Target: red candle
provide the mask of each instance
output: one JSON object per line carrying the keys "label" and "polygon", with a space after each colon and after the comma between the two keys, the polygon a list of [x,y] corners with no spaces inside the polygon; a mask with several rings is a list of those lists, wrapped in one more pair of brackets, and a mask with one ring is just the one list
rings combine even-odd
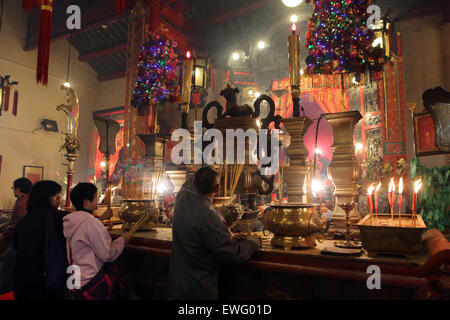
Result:
{"label": "red candle", "polygon": [[369,186],[368,191],[368,198],[369,212],[370,214],[373,213],[373,207],[372,194],[374,190],[374,186],[373,183]]}
{"label": "red candle", "polygon": [[412,217],[414,223],[415,221],[415,212],[417,199],[417,195],[422,186],[421,178],[414,183],[414,191],[413,198],[412,209],[413,213]]}
{"label": "red candle", "polygon": [[401,176],[399,183],[399,191],[398,200],[399,216],[399,223],[401,223],[401,216],[402,200],[403,184],[403,180]]}
{"label": "red candle", "polygon": [[378,209],[378,192],[381,186],[381,182],[380,181],[375,190],[375,213],[377,217]]}
{"label": "red candle", "polygon": [[391,214],[391,218],[393,218],[393,208],[395,197],[395,188],[394,179],[392,176],[389,186],[388,195],[390,208]]}

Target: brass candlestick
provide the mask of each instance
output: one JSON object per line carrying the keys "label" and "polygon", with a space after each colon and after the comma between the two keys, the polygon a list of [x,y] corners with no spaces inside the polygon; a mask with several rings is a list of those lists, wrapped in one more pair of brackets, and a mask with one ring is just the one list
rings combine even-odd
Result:
{"label": "brass candlestick", "polygon": [[[328,167],[328,175],[335,186],[335,203],[349,203],[356,200],[357,193],[356,183],[360,175],[360,170],[358,162],[355,155],[355,148],[353,140],[353,132],[356,125],[362,117],[358,111],[348,111],[350,112],[329,113],[323,115],[333,129],[333,157],[332,161]],[[327,235],[331,238],[343,236],[346,232],[345,211],[336,204],[333,214],[330,228]],[[356,206],[349,215],[352,223],[352,232],[355,236],[359,235],[359,228],[353,227],[361,218]]]}
{"label": "brass candlestick", "polygon": [[345,218],[346,228],[345,237],[345,241],[335,241],[334,244],[336,247],[353,249],[362,247],[362,245],[360,241],[351,241],[352,237],[350,228],[351,224],[350,217],[350,211],[354,208],[356,204],[353,202],[349,202],[351,203],[338,203],[339,207],[345,210],[346,215]]}

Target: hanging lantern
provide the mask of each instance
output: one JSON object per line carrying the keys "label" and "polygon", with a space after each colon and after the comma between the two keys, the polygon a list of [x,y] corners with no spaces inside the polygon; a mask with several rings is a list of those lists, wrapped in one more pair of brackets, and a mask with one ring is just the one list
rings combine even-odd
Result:
{"label": "hanging lantern", "polygon": [[378,44],[381,48],[385,49],[385,55],[389,57],[391,56],[390,51],[391,47],[390,43],[390,39],[391,23],[387,20],[380,20],[378,24],[377,24],[371,29],[373,30],[375,35],[375,39],[372,44],[374,48],[378,46]]}
{"label": "hanging lantern", "polygon": [[207,75],[207,70],[208,62],[206,58],[196,57],[194,61],[194,68],[192,86],[193,90],[196,91],[203,89],[206,89]]}

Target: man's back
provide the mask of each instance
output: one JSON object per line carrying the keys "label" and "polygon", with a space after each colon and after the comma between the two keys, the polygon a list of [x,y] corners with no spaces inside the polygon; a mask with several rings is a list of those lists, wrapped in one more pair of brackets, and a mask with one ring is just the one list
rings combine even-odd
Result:
{"label": "man's back", "polygon": [[218,299],[218,277],[220,269],[220,264],[233,265],[246,260],[253,254],[257,247],[255,243],[247,240],[243,241],[232,240],[224,220],[213,208],[209,198],[201,194],[189,183],[185,183],[178,194],[175,203],[175,212],[172,232],[173,238],[169,275],[169,299]]}

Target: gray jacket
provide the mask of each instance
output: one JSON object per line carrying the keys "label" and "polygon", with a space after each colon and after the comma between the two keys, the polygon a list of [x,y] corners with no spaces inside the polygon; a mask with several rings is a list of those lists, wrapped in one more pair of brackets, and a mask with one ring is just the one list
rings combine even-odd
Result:
{"label": "gray jacket", "polygon": [[249,259],[258,247],[254,242],[248,240],[240,241],[231,239],[231,235],[222,216],[213,209],[211,199],[197,192],[194,186],[187,181],[180,190],[175,201],[175,211],[172,232],[173,238],[169,272],[169,300],[219,299],[218,284],[218,278],[221,264],[232,266]]}

